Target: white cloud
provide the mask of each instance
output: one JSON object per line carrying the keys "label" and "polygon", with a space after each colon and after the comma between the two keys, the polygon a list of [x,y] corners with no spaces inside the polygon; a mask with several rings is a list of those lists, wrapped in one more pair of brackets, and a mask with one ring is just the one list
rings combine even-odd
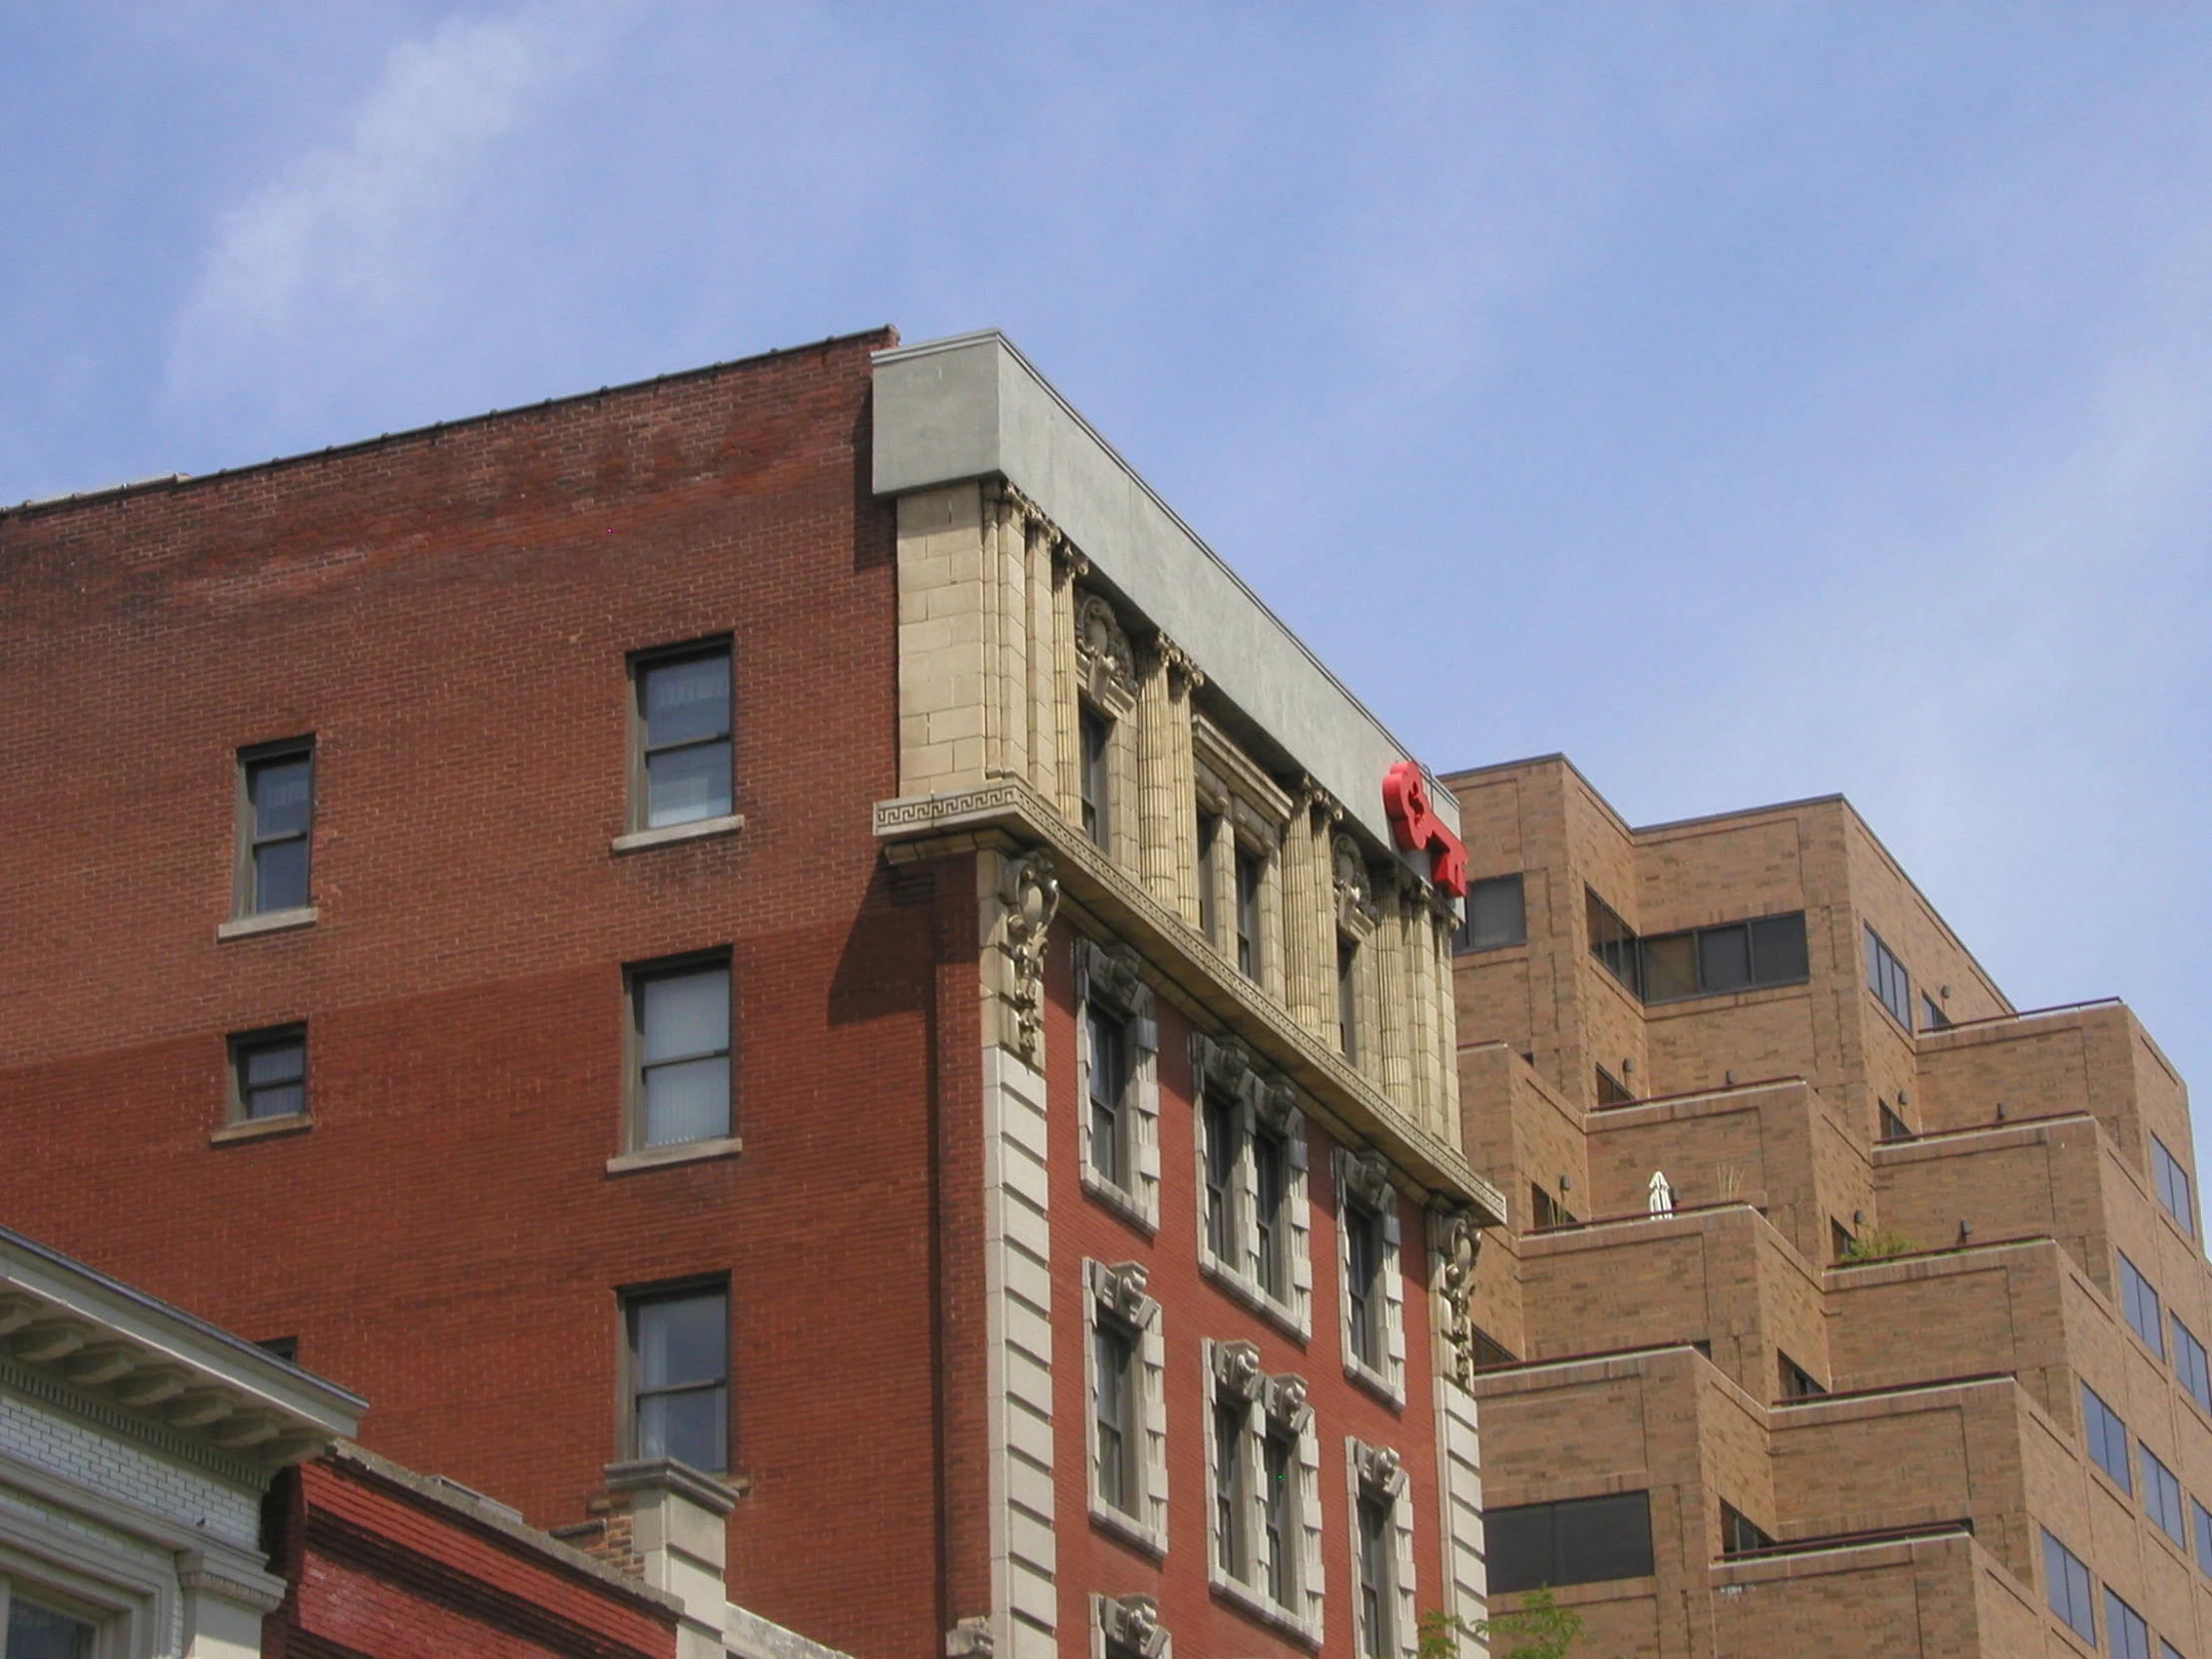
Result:
{"label": "white cloud", "polygon": [[457,17],[393,49],[341,142],[305,154],[225,217],[179,324],[170,364],[170,392],[182,402],[242,397],[269,408],[296,402],[335,368],[375,359],[431,297],[442,268],[466,250],[468,212],[502,150],[589,61],[614,12],[534,6],[499,18]]}

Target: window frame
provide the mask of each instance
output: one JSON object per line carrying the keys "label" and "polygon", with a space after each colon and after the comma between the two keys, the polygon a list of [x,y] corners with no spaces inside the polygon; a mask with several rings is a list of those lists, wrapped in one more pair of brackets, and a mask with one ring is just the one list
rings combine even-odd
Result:
{"label": "window frame", "polygon": [[2152,1659],[2148,1622],[2106,1583],[2102,1595],[2106,1639],[2113,1659]]}
{"label": "window frame", "polygon": [[1911,972],[1871,923],[1863,919],[1868,987],[1878,1001],[1907,1034],[1914,1034]]}
{"label": "window frame", "polygon": [[[297,1020],[227,1035],[228,1100],[226,1122],[229,1127],[285,1126],[313,1121],[307,1021]],[[299,1047],[299,1107],[295,1112],[255,1115],[250,1111],[254,1087],[247,1080],[247,1066],[253,1054],[293,1043]]]}
{"label": "window frame", "polygon": [[2192,1495],[2188,1496],[2194,1543],[2193,1555],[2198,1572],[2212,1579],[2212,1512]]}
{"label": "window frame", "polygon": [[[624,965],[624,1035],[623,1157],[630,1159],[673,1159],[734,1149],[738,1142],[738,1126],[740,1029],[736,978],[731,947],[719,946]],[[723,1129],[721,1135],[656,1143],[648,1140],[645,1046],[645,987],[652,982],[718,971],[724,975],[728,1002],[727,1047],[721,1053],[725,1059],[727,1080]],[[713,1058],[718,1051],[704,1050],[681,1059],[656,1061],[655,1067]]]}
{"label": "window frame", "polygon": [[2152,1145],[2153,1185],[2161,1207],[2173,1223],[2194,1243],[2197,1237],[2193,1188],[2187,1169],[2154,1132],[2148,1135]]}
{"label": "window frame", "polygon": [[[1369,1444],[1349,1435],[1346,1441],[1348,1488],[1347,1530],[1348,1572],[1354,1635],[1352,1652],[1361,1659],[1414,1659],[1418,1642],[1412,1500],[1407,1472],[1396,1449]],[[1376,1630],[1369,1605],[1371,1587],[1376,1605],[1383,1611],[1383,1629]],[[1370,1513],[1378,1514],[1382,1522],[1371,1544],[1365,1523]],[[1380,1565],[1383,1582],[1372,1582],[1371,1568]]]}
{"label": "window frame", "polygon": [[[678,643],[631,651],[626,660],[628,694],[627,755],[628,799],[624,822],[628,836],[665,835],[676,839],[730,826],[739,816],[739,773],[736,765],[737,695],[734,636],[724,632]],[[726,730],[719,738],[698,739],[655,747],[649,742],[648,678],[653,671],[718,656],[726,667],[728,720]],[[650,760],[654,754],[704,747],[717,742],[726,745],[730,778],[729,811],[655,826],[651,821]]]}
{"label": "window frame", "polygon": [[[1319,1643],[1323,1628],[1322,1518],[1319,1499],[1320,1455],[1315,1416],[1304,1378],[1264,1373],[1255,1344],[1209,1340],[1201,1343],[1205,1402],[1211,1427],[1205,1467],[1208,1584],[1226,1599],[1263,1622]],[[1287,1479],[1278,1486],[1270,1480],[1271,1462],[1280,1447]]]}
{"label": "window frame", "polygon": [[1336,934],[1336,1021],[1339,1052],[1347,1064],[1357,1070],[1362,1063],[1363,1034],[1360,1028],[1359,986],[1361,942],[1340,928]]}
{"label": "window frame", "polygon": [[[1454,955],[1485,952],[1525,945],[1527,940],[1525,871],[1516,871],[1469,881],[1462,903],[1462,916],[1452,933],[1451,948]],[[1501,890],[1508,885],[1514,889],[1516,922],[1509,937],[1477,941],[1474,930],[1478,900],[1481,893]]]}
{"label": "window frame", "polygon": [[[2093,1648],[2098,1646],[2095,1606],[2096,1583],[2083,1560],[2066,1546],[2048,1527],[2040,1528],[2047,1609]],[[2077,1577],[2081,1604],[2075,1607]],[[2077,1610],[2087,1629],[2075,1620]]]}
{"label": "window frame", "polygon": [[[1154,1013],[1154,994],[1141,975],[1138,953],[1122,945],[1110,946],[1080,934],[1073,944],[1077,1089],[1081,1112],[1078,1169],[1084,1191],[1150,1237],[1159,1226],[1159,1130],[1158,1028]],[[1093,1016],[1117,1024],[1123,1037],[1126,1065],[1115,1113],[1116,1150],[1124,1179],[1115,1179],[1098,1167],[1094,1155],[1094,1082],[1097,1062]]]}
{"label": "window frame", "polygon": [[[231,918],[234,922],[302,914],[314,910],[314,830],[317,803],[317,743],[313,733],[245,747],[236,751],[234,883]],[[307,795],[303,826],[297,832],[264,838],[258,833],[254,784],[258,769],[303,759],[307,767]],[[262,906],[259,901],[259,857],[262,846],[297,841],[303,848],[302,894],[297,904]]]}
{"label": "window frame", "polygon": [[[1147,1270],[1137,1261],[1108,1264],[1086,1257],[1081,1264],[1084,1316],[1083,1353],[1085,1480],[1089,1514],[1094,1523],[1156,1556],[1164,1556],[1168,1546],[1164,1322],[1159,1302],[1146,1294]],[[1127,1338],[1130,1364],[1124,1380],[1130,1419],[1121,1468],[1130,1507],[1111,1501],[1101,1481],[1100,1414],[1100,1340],[1102,1331]]]}
{"label": "window frame", "polygon": [[1111,858],[1114,853],[1113,819],[1114,807],[1113,754],[1116,720],[1087,699],[1079,699],[1077,740],[1078,830],[1098,850]]}
{"label": "window frame", "polygon": [[[1311,1337],[1312,1283],[1311,1211],[1306,1121],[1291,1085],[1254,1065],[1244,1044],[1194,1031],[1190,1040],[1192,1089],[1202,1104],[1193,1114],[1198,1265],[1203,1276],[1301,1341]],[[1234,1147],[1227,1192],[1230,1211],[1227,1227],[1215,1228],[1217,1130],[1227,1123]],[[1266,1149],[1271,1149],[1280,1191],[1273,1215],[1269,1214]],[[1220,1248],[1224,1235],[1231,1249],[1226,1257]]]}
{"label": "window frame", "polygon": [[2126,1253],[2115,1248],[2120,1270],[2123,1316],[2130,1329],[2163,1365],[2167,1359],[2164,1334],[2164,1305],[2156,1288],[2135,1266]]}
{"label": "window frame", "polygon": [[[1585,924],[1589,953],[1623,990],[1647,1007],[1723,995],[1741,995],[1811,983],[1810,941],[1803,909],[1771,913],[1650,935],[1640,934],[1590,886],[1585,884]],[[1742,933],[1745,978],[1739,983],[1709,984],[1706,966],[1712,948],[1732,933]],[[1789,969],[1770,975],[1762,971],[1758,932],[1783,923],[1795,923],[1796,941]],[[1671,982],[1662,988],[1658,968],[1670,963]]]}
{"label": "window frame", "polygon": [[720,1382],[689,1382],[659,1386],[649,1391],[653,1397],[718,1388],[722,1396],[718,1426],[723,1456],[721,1467],[699,1471],[711,1476],[726,1476],[736,1467],[734,1326],[729,1274],[712,1274],[617,1289],[617,1342],[621,1405],[617,1441],[621,1459],[645,1459],[641,1427],[642,1401],[650,1395],[640,1382],[639,1314],[649,1306],[715,1298],[721,1300],[724,1335]]}
{"label": "window frame", "polygon": [[[1397,1192],[1388,1180],[1388,1166],[1380,1154],[1356,1154],[1339,1147],[1336,1156],[1337,1267],[1340,1292],[1339,1338],[1345,1375],[1399,1406],[1404,1403],[1405,1348],[1401,1252],[1403,1244]],[[1357,1232],[1370,1238],[1376,1257],[1367,1299],[1373,1338],[1367,1350],[1359,1344],[1355,1320],[1353,1241]]]}
{"label": "window frame", "polygon": [[[1486,1509],[1484,1515],[1492,1593],[1514,1593],[1543,1586],[1557,1589],[1585,1583],[1620,1583],[1654,1575],[1657,1566],[1652,1531],[1649,1489],[1633,1489]],[[1572,1576],[1578,1569],[1568,1563],[1560,1525],[1561,1513],[1603,1504],[1624,1504],[1630,1499],[1641,1499],[1641,1537],[1644,1571],[1617,1576],[1589,1577]],[[1549,1566],[1560,1575],[1554,1579],[1539,1579],[1526,1584],[1501,1582],[1500,1565],[1507,1555],[1496,1547],[1496,1539],[1510,1530],[1503,1524],[1506,1516],[1537,1518],[1540,1511],[1548,1542]]]}
{"label": "window frame", "polygon": [[[2135,1442],[2145,1515],[2161,1532],[2186,1551],[2188,1544],[2182,1486],[2176,1474],[2139,1436]],[[2167,1511],[2170,1505],[2172,1524],[2167,1524]]]}
{"label": "window frame", "polygon": [[[2084,1379],[2080,1383],[2084,1445],[2092,1464],[2132,1498],[2134,1494],[2133,1474],[2128,1453],[2129,1436],[2126,1422]],[[2109,1441],[2116,1430],[2119,1444],[2115,1454]]]}
{"label": "window frame", "polygon": [[2172,1338],[2173,1367],[2176,1380],[2182,1383],[2184,1390],[2207,1416],[2212,1416],[2212,1357],[2177,1314],[2169,1307],[2167,1312]]}

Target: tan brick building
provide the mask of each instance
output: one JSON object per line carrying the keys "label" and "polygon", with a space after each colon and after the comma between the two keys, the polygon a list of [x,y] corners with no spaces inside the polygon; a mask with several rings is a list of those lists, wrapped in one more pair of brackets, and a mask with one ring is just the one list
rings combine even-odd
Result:
{"label": "tan brick building", "polygon": [[1514,1227],[1489,1232],[1473,1276],[1491,1587],[1503,1606],[1543,1582],[1587,1621],[1581,1650],[1604,1655],[2113,1655],[2192,1659],[2212,1652],[2212,1402],[2203,1344],[2212,1334],[2212,1286],[2198,1242],[2191,1135],[2183,1083],[2121,1003],[2016,1011],[1841,797],[1631,829],[1562,757],[1454,774],[1473,886],[1454,966],[1467,1158],[1508,1196]]}

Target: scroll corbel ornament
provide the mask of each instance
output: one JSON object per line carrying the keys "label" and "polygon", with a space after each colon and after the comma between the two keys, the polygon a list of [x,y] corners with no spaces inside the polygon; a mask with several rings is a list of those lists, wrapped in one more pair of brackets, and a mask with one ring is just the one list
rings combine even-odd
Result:
{"label": "scroll corbel ornament", "polygon": [[1402,1491],[1405,1479],[1398,1451],[1386,1446],[1372,1446],[1362,1442],[1354,1441],[1354,1459],[1362,1484],[1382,1496],[1396,1496]]}
{"label": "scroll corbel ornament", "polygon": [[1258,1348],[1247,1340],[1216,1345],[1213,1351],[1213,1364],[1216,1382],[1220,1388],[1248,1402],[1260,1398],[1269,1380],[1262,1371]]}
{"label": "scroll corbel ornament", "polygon": [[1077,994],[1082,1000],[1097,994],[1138,1018],[1149,1018],[1152,1011],[1152,991],[1142,978],[1140,953],[1126,945],[1107,946],[1088,938],[1079,938],[1076,947]]}
{"label": "scroll corbel ornament", "polygon": [[944,1647],[946,1659],[990,1659],[996,1646],[988,1617],[976,1616],[961,1619],[946,1633]]}
{"label": "scroll corbel ornament", "polygon": [[1115,615],[1111,603],[1094,592],[1079,597],[1076,615],[1076,649],[1085,691],[1106,715],[1118,720],[1134,711],[1137,693],[1136,657],[1127,635]]}
{"label": "scroll corbel ornament", "polygon": [[1309,1420],[1308,1385],[1304,1379],[1295,1375],[1285,1374],[1266,1378],[1264,1406],[1270,1418],[1282,1427],[1301,1433]]}
{"label": "scroll corbel ornament", "polygon": [[1358,1152],[1347,1150],[1340,1153],[1339,1176],[1341,1184],[1356,1198],[1371,1208],[1388,1214],[1395,1199],[1390,1182],[1388,1160],[1381,1152],[1370,1150]]}
{"label": "scroll corbel ornament", "polygon": [[1037,1065],[1041,1046],[1044,971],[1048,934],[1060,900],[1060,889],[1051,853],[1040,849],[1008,862],[1001,874],[998,896],[1005,909],[1002,946],[1009,963],[1008,999],[1015,1025],[1013,1048],[1028,1063]]}
{"label": "scroll corbel ornament", "polygon": [[1214,1088],[1233,1095],[1242,1093],[1252,1068],[1252,1055],[1249,1046],[1242,1039],[1232,1036],[1216,1038],[1202,1032],[1194,1032],[1190,1039],[1191,1058],[1196,1080],[1201,1088]]}
{"label": "scroll corbel ornament", "polygon": [[1356,939],[1364,939],[1378,923],[1380,916],[1367,863],[1356,841],[1348,834],[1339,834],[1333,839],[1332,847],[1339,926]]}
{"label": "scroll corbel ornament", "polygon": [[1462,1390],[1471,1388],[1475,1366],[1475,1342],[1470,1309],[1481,1239],[1473,1210],[1463,1209],[1431,1214],[1438,1263],[1435,1276],[1443,1338],[1450,1355],[1453,1380]]}
{"label": "scroll corbel ornament", "polygon": [[1295,1088],[1286,1080],[1255,1076],[1251,1094],[1255,1114],[1260,1122],[1275,1132],[1297,1140],[1300,1121]]}
{"label": "scroll corbel ornament", "polygon": [[1131,1261],[1112,1265],[1092,1263],[1092,1291],[1099,1305],[1126,1322],[1141,1329],[1148,1325],[1158,1310],[1158,1303],[1147,1295],[1148,1271],[1141,1262]]}
{"label": "scroll corbel ornament", "polygon": [[1138,1655],[1143,1659],[1159,1659],[1168,1649],[1168,1633],[1160,1622],[1157,1600],[1149,1595],[1130,1594],[1119,1597],[1097,1596],[1099,1625],[1109,1651],[1123,1651]]}

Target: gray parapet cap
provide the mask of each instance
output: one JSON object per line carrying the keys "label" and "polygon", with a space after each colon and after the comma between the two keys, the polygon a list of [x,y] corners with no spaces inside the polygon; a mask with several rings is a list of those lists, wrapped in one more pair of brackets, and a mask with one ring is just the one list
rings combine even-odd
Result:
{"label": "gray parapet cap", "polygon": [[[1345,808],[1385,848],[1393,844],[1381,794],[1385,772],[1411,755],[1000,333],[989,330],[874,353],[873,491],[888,497],[976,478],[1003,477],[1036,503],[1109,584],[1191,656],[1212,686]],[[1433,810],[1457,832],[1457,803],[1430,775]],[[1426,878],[1427,856],[1404,854],[1408,866]]]}
{"label": "gray parapet cap", "polygon": [[666,1457],[621,1461],[605,1465],[603,1472],[608,1492],[634,1492],[653,1489],[671,1491],[689,1499],[717,1515],[726,1515],[735,1505],[739,1494],[735,1490],[683,1461]]}

